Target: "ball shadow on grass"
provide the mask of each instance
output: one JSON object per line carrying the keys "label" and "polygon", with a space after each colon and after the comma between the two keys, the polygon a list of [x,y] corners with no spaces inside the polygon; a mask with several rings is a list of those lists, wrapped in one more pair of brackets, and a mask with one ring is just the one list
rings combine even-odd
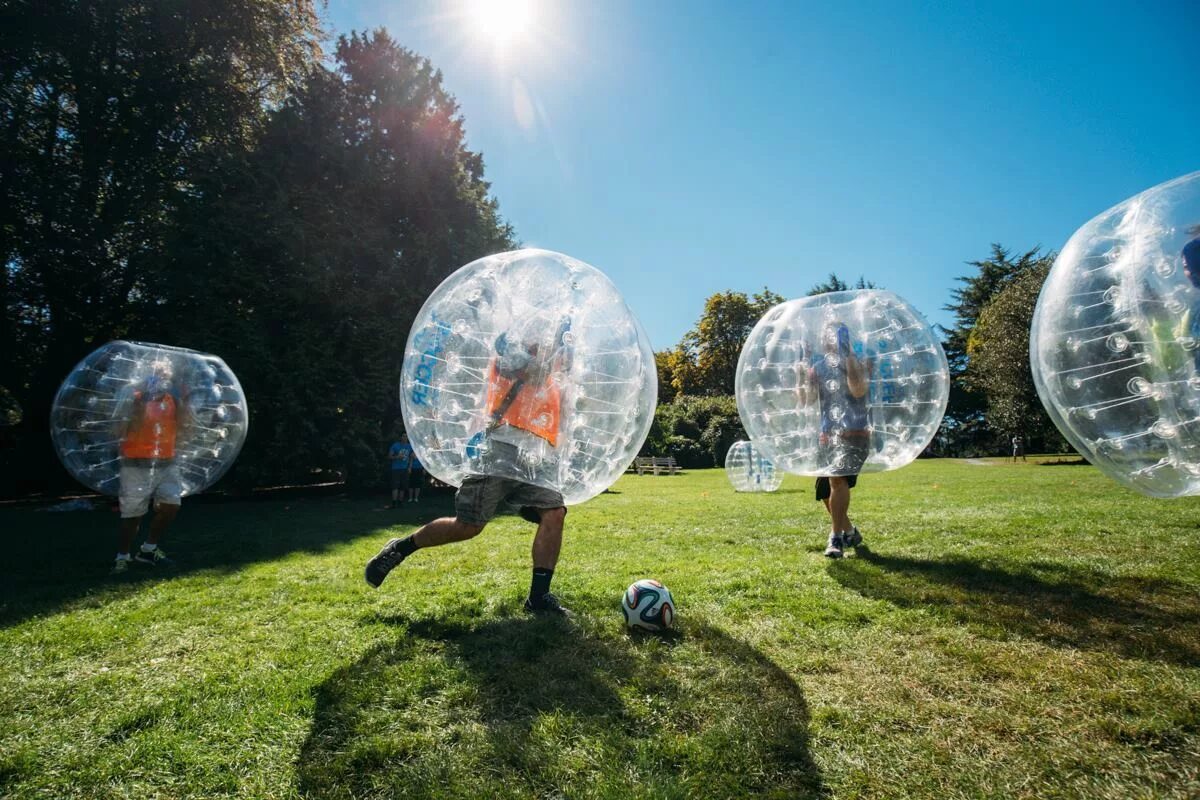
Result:
{"label": "ball shadow on grass", "polygon": [[1167,580],[1109,575],[1054,563],[1034,563],[1008,566],[988,565],[964,558],[931,560],[877,554],[862,546],[857,557],[829,564],[829,573],[839,583],[867,597],[886,600],[900,607],[922,607],[975,627],[987,635],[1029,637],[1053,646],[1108,652],[1119,656],[1189,666],[1200,664],[1200,600],[1190,588]]}
{"label": "ball shadow on grass", "polygon": [[306,797],[608,797],[649,796],[659,798],[748,797],[823,797],[825,792],[807,746],[808,711],[801,689],[775,663],[753,648],[712,627],[691,625],[669,637],[626,636],[605,628],[591,631],[570,622],[520,617],[459,622],[394,618],[400,636],[332,675],[317,691],[314,721],[298,765],[299,789]]}

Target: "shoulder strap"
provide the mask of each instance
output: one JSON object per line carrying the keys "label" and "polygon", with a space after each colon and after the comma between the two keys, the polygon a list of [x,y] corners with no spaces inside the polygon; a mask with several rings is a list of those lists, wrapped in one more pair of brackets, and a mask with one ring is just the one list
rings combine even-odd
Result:
{"label": "shoulder strap", "polygon": [[525,383],[525,376],[523,375],[514,381],[507,392],[491,415],[490,428],[498,426],[500,422],[511,406]]}

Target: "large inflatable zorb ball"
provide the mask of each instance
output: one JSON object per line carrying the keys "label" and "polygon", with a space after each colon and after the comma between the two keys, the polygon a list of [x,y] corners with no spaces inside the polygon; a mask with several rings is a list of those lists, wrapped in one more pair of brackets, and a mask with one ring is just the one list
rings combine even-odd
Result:
{"label": "large inflatable zorb ball", "polygon": [[772,492],[777,490],[782,483],[783,473],[775,469],[774,465],[768,460],[748,441],[739,441],[734,443],[727,453],[725,464],[726,475],[737,492]]}
{"label": "large inflatable zorb ball", "polygon": [[1151,188],[1094,218],[1075,233],[1062,250],[1044,284],[1034,313],[1030,341],[1031,369],[1040,398],[1058,429],[1078,451],[1112,478],[1146,495],[1169,498],[1200,493],[1200,178],[1199,172]]}
{"label": "large inflatable zorb ball", "polygon": [[946,357],[928,322],[902,298],[882,289],[830,293],[789,301],[772,308],[755,326],[743,347],[736,373],[736,398],[742,422],[756,449],[778,469],[800,475],[839,476],[894,469],[908,464],[924,450],[937,431],[948,400],[949,377]]}
{"label": "large inflatable zorb ball", "polygon": [[556,490],[571,504],[582,502],[605,490],[624,472],[641,447],[651,423],[657,395],[656,365],[647,337],[614,285],[597,268],[552,251],[528,249],[491,255],[468,264],[447,278],[430,296],[416,317],[406,348],[401,381],[402,411],[409,438],[420,460],[435,477],[457,487],[469,474],[505,477]]}
{"label": "large inflatable zorb ball", "polygon": [[61,384],[52,406],[51,433],[58,456],[71,474],[90,489],[107,494],[150,494],[164,481],[178,484],[180,496],[198,493],[216,482],[234,462],[246,437],[249,410],[237,378],[220,357],[185,349],[138,342],[116,341],[103,345],[80,362]]}

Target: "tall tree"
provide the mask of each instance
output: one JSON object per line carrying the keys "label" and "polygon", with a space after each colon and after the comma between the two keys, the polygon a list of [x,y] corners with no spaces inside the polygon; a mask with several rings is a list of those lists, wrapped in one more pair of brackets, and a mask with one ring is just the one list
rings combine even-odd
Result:
{"label": "tall tree", "polygon": [[944,332],[943,345],[949,362],[951,377],[950,396],[938,442],[939,449],[948,454],[960,454],[995,450],[999,445],[999,432],[988,428],[985,418],[988,398],[981,386],[966,381],[969,360],[968,341],[984,308],[1004,289],[1017,278],[1036,270],[1048,270],[1055,258],[1055,253],[1042,254],[1037,246],[1014,257],[1011,252],[999,244],[992,243],[989,257],[967,263],[974,268],[976,273],[958,277],[961,287],[952,291],[954,301],[943,308],[955,314],[955,326]]}
{"label": "tall tree", "polygon": [[1039,264],[1011,279],[981,311],[967,342],[968,365],[964,377],[966,386],[986,397],[986,421],[991,428],[1007,437],[1020,434],[1031,449],[1060,449],[1063,442],[1039,400],[1030,367],[1029,354],[1030,326],[1039,294],[1050,268],[1050,264]]}
{"label": "tall tree", "polygon": [[145,279],[164,260],[163,243],[175,211],[193,190],[196,172],[209,158],[250,144],[267,107],[276,104],[318,58],[319,21],[313,0],[166,0],[148,3],[137,0],[1,0],[0,5],[0,263],[0,306],[0,375],[22,377],[7,388],[24,410],[25,441],[33,448],[20,454],[21,464],[43,466],[50,457],[44,434],[54,388],[76,361],[99,342],[137,330],[146,310],[159,301]]}
{"label": "tall tree", "polygon": [[[382,476],[382,445],[397,423],[397,384],[407,333],[422,302],[445,275],[478,257],[513,247],[512,231],[500,218],[483,176],[482,158],[465,147],[462,121],[438,71],[427,60],[397,45],[384,31],[339,39],[334,70],[318,69],[282,108],[273,113],[258,148],[213,170],[199,191],[173,250],[178,254],[163,290],[173,298],[167,326],[181,337],[227,356],[253,402],[253,431],[233,477],[245,482],[306,479],[317,470],[362,486]],[[220,310],[220,325],[213,325],[213,310]]]}

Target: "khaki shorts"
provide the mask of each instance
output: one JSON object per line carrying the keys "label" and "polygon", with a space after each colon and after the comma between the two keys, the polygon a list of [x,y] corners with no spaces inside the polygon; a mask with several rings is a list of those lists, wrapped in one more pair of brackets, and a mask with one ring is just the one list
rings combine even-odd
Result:
{"label": "khaki shorts", "polygon": [[496,516],[516,510],[522,518],[534,523],[539,523],[542,511],[565,507],[562,495],[556,491],[509,478],[476,475],[466,477],[456,495],[455,506],[458,521],[471,525],[484,525]]}
{"label": "khaki shorts", "polygon": [[181,504],[182,484],[178,466],[173,462],[131,459],[123,462],[120,468],[119,479],[120,483],[119,496],[120,513],[122,518],[131,518],[140,517],[147,513],[152,496],[159,503],[167,505],[177,505]]}

